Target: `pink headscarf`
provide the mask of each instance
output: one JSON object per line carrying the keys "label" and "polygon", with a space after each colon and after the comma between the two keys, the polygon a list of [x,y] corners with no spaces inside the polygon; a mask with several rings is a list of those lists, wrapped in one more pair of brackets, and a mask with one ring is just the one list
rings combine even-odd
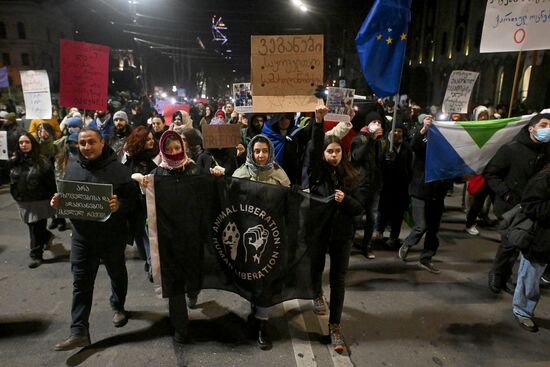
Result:
{"label": "pink headscarf", "polygon": [[[160,153],[162,160],[159,166],[170,170],[184,167],[192,161],[187,157],[185,150],[185,145],[182,138],[179,134],[172,130],[166,130],[162,135],[160,139]],[[165,152],[165,144],[168,137],[172,136],[181,143],[182,148],[182,152],[175,154],[169,154]]]}

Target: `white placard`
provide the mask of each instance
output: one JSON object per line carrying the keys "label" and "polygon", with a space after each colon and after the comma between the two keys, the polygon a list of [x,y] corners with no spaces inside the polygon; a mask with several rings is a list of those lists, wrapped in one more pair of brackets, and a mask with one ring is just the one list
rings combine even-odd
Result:
{"label": "white placard", "polygon": [[0,160],[8,160],[9,158],[8,152],[7,135],[7,131],[0,131]]}
{"label": "white placard", "polygon": [[27,70],[25,71],[20,71],[21,81],[24,97],[26,115],[24,116],[28,119],[51,119],[52,115],[51,94],[50,96],[49,79],[46,70]]}
{"label": "white placard", "polygon": [[550,38],[548,35],[550,31],[550,1],[542,0],[488,0],[486,10],[480,47],[480,53],[498,52],[502,52],[550,49]]}
{"label": "white placard", "polygon": [[326,105],[328,109],[328,112],[324,119],[326,121],[335,121],[339,122],[343,121],[348,122],[350,121],[350,111],[353,107],[353,103],[355,90],[354,89],[342,88],[331,87],[327,88],[328,93]]}
{"label": "white placard", "polygon": [[233,87],[232,96],[234,100],[235,110],[238,113],[253,113],[252,98],[252,92],[251,83],[247,82],[248,83],[233,83]]}
{"label": "white placard", "polygon": [[479,74],[478,72],[474,72],[461,70],[454,70],[451,74],[442,106],[443,113],[467,113],[469,100],[474,86]]}

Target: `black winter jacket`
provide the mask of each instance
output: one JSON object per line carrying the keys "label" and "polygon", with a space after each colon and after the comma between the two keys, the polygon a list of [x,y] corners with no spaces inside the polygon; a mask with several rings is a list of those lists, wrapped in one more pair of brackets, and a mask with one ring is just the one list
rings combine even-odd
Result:
{"label": "black winter jacket", "polygon": [[310,192],[325,198],[333,196],[337,188],[345,193],[344,199],[340,204],[333,200],[332,209],[330,214],[331,218],[328,222],[331,225],[327,229],[328,233],[325,238],[332,240],[337,240],[348,241],[353,239],[354,233],[353,217],[359,215],[363,212],[363,208],[361,204],[357,199],[353,190],[345,185],[341,176],[335,168],[326,163],[323,157],[324,131],[322,123],[314,123],[313,130],[313,136],[310,147],[310,155],[309,178]]}
{"label": "black winter jacket", "polygon": [[73,229],[72,240],[92,244],[124,244],[127,238],[127,228],[130,216],[139,206],[139,199],[140,193],[130,176],[128,168],[118,162],[116,154],[109,146],[105,145],[101,156],[91,162],[80,155],[78,161],[69,163],[64,178],[66,180],[94,183],[113,184],[113,195],[117,195],[120,205],[119,210],[114,213],[104,222],[72,219]]}
{"label": "black winter jacket", "polygon": [[382,172],[381,168],[384,157],[389,145],[385,138],[374,139],[363,133],[361,133],[352,139],[350,149],[351,161],[353,166],[357,169],[362,179],[361,186],[362,188],[366,188],[369,192],[376,192],[381,190],[382,186]]}
{"label": "black winter jacket", "polygon": [[411,146],[414,153],[414,157],[412,167],[412,178],[409,190],[410,195],[422,200],[440,200],[445,197],[452,184],[452,180],[446,180],[434,181],[426,183],[425,180],[425,169],[427,137],[419,132],[412,138]]}
{"label": "black winter jacket", "polygon": [[534,143],[531,138],[527,129],[522,129],[511,142],[501,147],[487,165],[483,174],[490,188],[496,193],[494,207],[495,214],[500,218],[503,213],[509,210],[520,202],[523,190],[530,178],[534,176],[541,169],[544,164],[543,144]]}
{"label": "black winter jacket", "polygon": [[28,202],[46,200],[50,200],[56,191],[56,186],[54,170],[52,163],[45,156],[40,156],[39,162],[35,163],[30,156],[22,159],[18,162],[13,159],[9,161],[10,187],[10,191],[15,201],[22,202]]}
{"label": "black winter jacket", "polygon": [[546,264],[550,263],[550,170],[545,169],[536,174],[527,184],[523,192],[521,203],[524,213],[535,222],[535,226],[534,237],[527,248],[522,251],[524,256],[530,261]]}

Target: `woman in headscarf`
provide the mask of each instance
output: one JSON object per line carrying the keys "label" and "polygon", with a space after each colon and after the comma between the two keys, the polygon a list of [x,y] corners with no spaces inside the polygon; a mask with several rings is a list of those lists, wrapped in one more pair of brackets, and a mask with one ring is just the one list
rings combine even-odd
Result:
{"label": "woman in headscarf", "polygon": [[[143,175],[139,173],[133,173],[132,178],[140,183],[143,188],[147,187],[155,175],[164,176],[170,176],[187,177],[199,174],[199,167],[186,155],[186,145],[180,135],[174,131],[168,130],[162,136],[160,140],[160,151],[161,161],[158,167],[154,169],[149,175]],[[193,308],[197,302],[198,292],[187,293],[189,300],[187,303],[185,295],[180,294],[169,297],[169,313],[172,324],[175,330],[174,339],[176,343],[184,343],[185,337],[187,332],[188,316],[187,307]],[[185,284],[180,284],[181,287],[185,287]]]}
{"label": "woman in headscarf", "polygon": [[54,169],[51,161],[40,154],[39,144],[31,133],[23,132],[18,139],[18,146],[14,157],[9,161],[10,189],[11,194],[18,205],[21,218],[28,227],[30,235],[30,259],[29,268],[35,268],[41,265],[43,260],[43,252],[49,241],[53,238],[53,234],[46,229],[47,219],[56,213],[49,205],[50,199],[56,191]]}
{"label": "woman in headscarf", "polygon": [[172,122],[169,129],[177,132],[181,136],[185,128],[193,128],[193,122],[190,116],[185,110],[179,110],[173,113]]}
{"label": "woman in headscarf", "polygon": [[[270,140],[264,135],[257,135],[251,139],[248,145],[246,162],[233,173],[233,177],[266,183],[285,186],[290,186],[290,181],[284,170],[278,164],[274,162],[274,147]],[[272,348],[272,343],[267,331],[267,322],[271,308],[258,306],[252,304],[257,335],[257,341],[259,346],[263,351]]]}

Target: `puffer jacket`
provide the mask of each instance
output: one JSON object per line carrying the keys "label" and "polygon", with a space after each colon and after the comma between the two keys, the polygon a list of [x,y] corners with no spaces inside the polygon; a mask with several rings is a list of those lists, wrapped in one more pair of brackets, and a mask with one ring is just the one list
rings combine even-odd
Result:
{"label": "puffer jacket", "polygon": [[9,162],[10,170],[10,192],[14,199],[19,202],[26,202],[48,200],[53,196],[56,191],[55,175],[52,163],[45,156],[40,156],[39,162],[33,162],[31,157],[24,158],[18,162],[13,159]]}

